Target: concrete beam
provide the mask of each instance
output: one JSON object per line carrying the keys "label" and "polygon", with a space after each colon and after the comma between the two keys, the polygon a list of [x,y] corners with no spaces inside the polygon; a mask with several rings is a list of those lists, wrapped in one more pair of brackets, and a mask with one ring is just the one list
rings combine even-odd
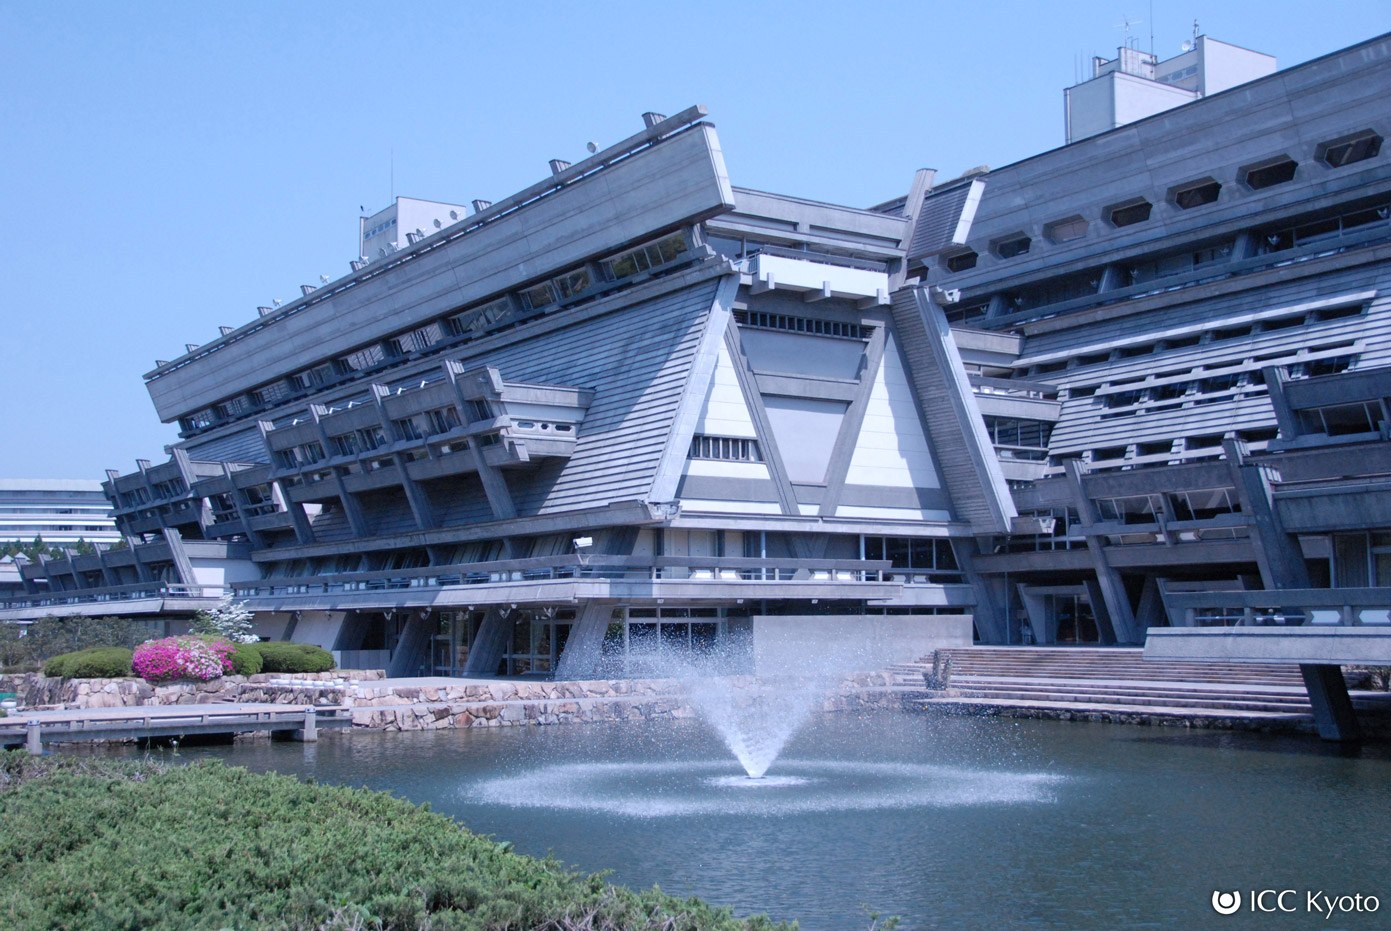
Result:
{"label": "concrete beam", "polygon": [[1143,655],[1146,660],[1176,660],[1245,663],[1287,663],[1305,665],[1391,665],[1391,626],[1317,626],[1301,625],[1278,627],[1180,627],[1151,629],[1148,633]]}

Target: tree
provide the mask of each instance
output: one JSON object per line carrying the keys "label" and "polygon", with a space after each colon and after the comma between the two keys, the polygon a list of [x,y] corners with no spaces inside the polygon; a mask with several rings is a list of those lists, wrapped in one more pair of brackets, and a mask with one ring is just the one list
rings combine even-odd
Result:
{"label": "tree", "polygon": [[149,621],[112,616],[92,618],[76,615],[61,617],[49,615],[39,619],[29,625],[21,641],[29,662],[41,662],[53,656],[99,646],[110,646],[132,648],[157,634]]}
{"label": "tree", "polygon": [[259,638],[251,632],[253,612],[246,608],[244,602],[233,602],[231,595],[225,595],[216,608],[198,611],[192,623],[192,633],[222,637],[234,643],[247,643],[258,642]]}

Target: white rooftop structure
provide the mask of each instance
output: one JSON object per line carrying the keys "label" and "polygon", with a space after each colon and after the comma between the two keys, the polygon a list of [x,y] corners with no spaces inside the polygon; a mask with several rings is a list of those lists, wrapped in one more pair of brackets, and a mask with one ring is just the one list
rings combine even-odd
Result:
{"label": "white rooftop structure", "polygon": [[1160,62],[1156,55],[1131,47],[1120,47],[1116,59],[1093,58],[1093,77],[1065,90],[1067,143],[1093,136],[1276,72],[1276,58],[1197,34],[1178,55]]}

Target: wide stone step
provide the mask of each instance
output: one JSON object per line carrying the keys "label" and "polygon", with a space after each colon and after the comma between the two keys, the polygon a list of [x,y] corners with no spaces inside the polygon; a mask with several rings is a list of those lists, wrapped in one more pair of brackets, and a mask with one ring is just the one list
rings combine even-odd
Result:
{"label": "wide stone step", "polygon": [[965,711],[973,710],[984,713],[994,710],[1016,710],[1024,712],[1052,712],[1075,716],[1093,713],[1103,716],[1138,715],[1153,719],[1170,718],[1192,724],[1199,718],[1239,718],[1249,720],[1300,722],[1312,721],[1312,714],[1283,711],[1251,711],[1234,712],[1216,708],[1194,708],[1142,705],[1127,703],[1079,703],[989,698],[942,697],[921,699],[925,705]]}
{"label": "wide stone step", "polygon": [[1192,709],[1204,709],[1232,713],[1243,713],[1251,711],[1271,712],[1310,713],[1309,703],[1249,701],[1203,697],[1148,696],[1131,694],[1102,694],[1082,696],[1072,694],[1040,691],[995,691],[959,690],[959,697],[998,700],[1023,701],[1035,703],[1053,703],[1082,706],[1101,704],[1121,704],[1139,707],[1162,707]]}
{"label": "wide stone step", "polygon": [[983,688],[995,687],[1008,688],[1048,688],[1082,692],[1093,691],[1127,691],[1150,694],[1158,692],[1197,693],[1220,695],[1257,695],[1275,698],[1288,697],[1303,699],[1307,692],[1302,686],[1229,684],[1225,683],[1196,683],[1179,681],[1155,682],[1118,679],[1114,680],[1097,680],[968,676],[952,676],[952,686]]}
{"label": "wide stone step", "polygon": [[[1030,667],[968,666],[952,664],[952,673],[962,675],[988,675],[1022,677],[1121,678],[1146,681],[1150,680],[1189,681],[1229,681],[1233,679],[1282,683],[1302,683],[1301,674],[1273,675],[1236,671],[1229,673],[1195,671],[1179,667],[1151,669],[1075,667],[1063,668]],[[891,667],[892,671],[910,674],[920,670],[931,670],[931,664],[906,664]]]}
{"label": "wide stone step", "polygon": [[[953,663],[952,670],[953,676],[972,675],[1030,678],[1117,679],[1147,681],[1182,681],[1222,683],[1243,683],[1300,686],[1303,680],[1298,671],[1275,675],[1239,670],[1230,671],[1194,669],[1177,666],[1135,669],[1127,668],[996,666]],[[890,668],[893,674],[911,678],[931,669],[930,664],[901,664]]]}

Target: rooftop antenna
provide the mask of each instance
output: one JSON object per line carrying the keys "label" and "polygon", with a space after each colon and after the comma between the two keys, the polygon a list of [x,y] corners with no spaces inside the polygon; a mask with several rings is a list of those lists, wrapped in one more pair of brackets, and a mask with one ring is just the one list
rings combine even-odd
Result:
{"label": "rooftop antenna", "polygon": [[1131,32],[1133,26],[1139,25],[1141,21],[1132,21],[1128,15],[1124,15],[1122,24],[1117,24],[1115,28],[1122,28],[1124,31],[1124,40],[1123,45],[1127,48],[1133,48]]}
{"label": "rooftop antenna", "polygon": [[1153,6],[1153,0],[1150,0],[1149,5],[1149,11],[1151,27],[1150,34],[1150,52],[1152,59],[1155,55],[1155,45],[1153,23],[1154,23]]}
{"label": "rooftop antenna", "polygon": [[1195,18],[1193,25],[1193,35],[1194,43],[1196,46],[1196,41],[1200,34],[1200,29],[1198,20]]}

